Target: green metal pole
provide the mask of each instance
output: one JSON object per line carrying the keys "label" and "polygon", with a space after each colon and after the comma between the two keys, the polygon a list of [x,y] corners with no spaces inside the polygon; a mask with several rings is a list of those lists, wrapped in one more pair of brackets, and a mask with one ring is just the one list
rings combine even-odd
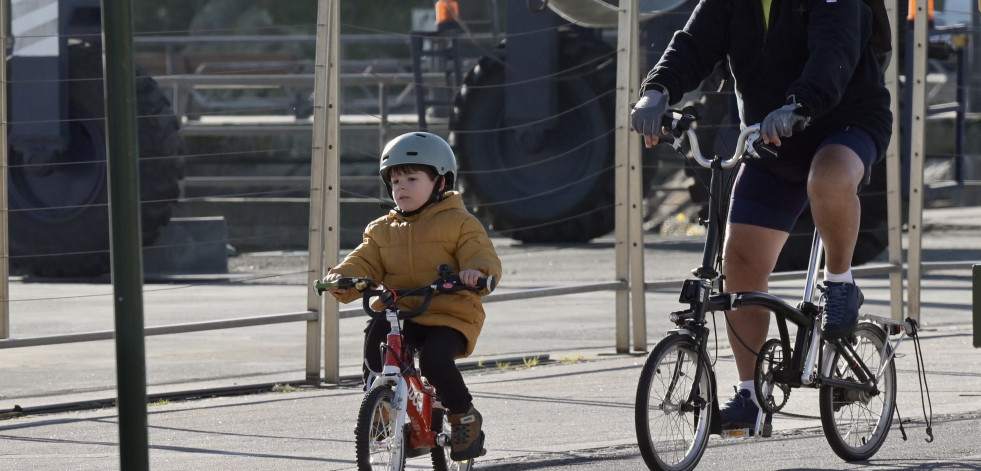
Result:
{"label": "green metal pole", "polygon": [[981,265],[974,265],[972,272],[972,289],[973,297],[972,301],[973,319],[973,346],[976,348],[981,348]]}
{"label": "green metal pole", "polygon": [[121,469],[128,471],[149,470],[143,301],[142,296],[142,263],[138,153],[136,115],[135,72],[132,47],[132,13],[130,0],[103,0],[103,31],[108,162],[109,204],[111,227],[111,261],[115,314],[117,377],[117,408],[119,416],[119,440]]}

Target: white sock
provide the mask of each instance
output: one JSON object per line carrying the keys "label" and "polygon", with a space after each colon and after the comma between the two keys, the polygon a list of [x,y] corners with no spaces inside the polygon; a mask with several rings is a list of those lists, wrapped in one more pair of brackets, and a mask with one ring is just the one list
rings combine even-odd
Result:
{"label": "white sock", "polygon": [[737,389],[740,391],[744,389],[749,391],[751,400],[759,407],[757,396],[755,392],[755,384],[753,380],[746,380],[738,382]]}
{"label": "white sock", "polygon": [[854,284],[854,280],[850,267],[847,271],[841,274],[835,274],[825,270],[825,281],[832,282],[837,282]]}

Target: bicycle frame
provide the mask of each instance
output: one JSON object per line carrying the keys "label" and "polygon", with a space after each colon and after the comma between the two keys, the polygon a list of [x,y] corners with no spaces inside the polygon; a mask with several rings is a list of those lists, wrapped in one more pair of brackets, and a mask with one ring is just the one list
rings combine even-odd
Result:
{"label": "bicycle frame", "polygon": [[[379,323],[384,318],[391,327],[382,348],[383,364],[381,372],[370,371],[366,380],[367,387],[355,431],[355,438],[359,468],[364,469],[372,464],[372,456],[376,454],[389,455],[383,459],[392,464],[404,464],[405,459],[430,452],[436,469],[448,469],[450,435],[443,420],[446,411],[436,396],[435,388],[426,381],[415,366],[414,354],[404,341],[399,320],[414,318],[427,310],[435,292],[452,293],[463,291],[493,291],[497,280],[492,276],[478,279],[473,286],[466,285],[446,264],[437,267],[439,277],[426,287],[399,290],[386,288],[381,281],[358,277],[339,277],[331,281],[315,282],[313,288],[320,296],[325,290],[334,288],[357,289],[362,295],[363,311]],[[422,302],[413,309],[403,310],[398,307],[398,299],[408,296],[422,296]],[[473,465],[473,458],[456,462],[460,470],[470,470]],[[381,312],[372,307],[372,299],[378,299],[386,307]],[[375,428],[379,413],[386,424]],[[382,410],[378,406],[383,403],[390,404],[390,408]],[[390,427],[391,414],[395,414],[394,426]],[[385,438],[376,439],[378,433]]]}
{"label": "bicycle frame", "polygon": [[[710,159],[701,154],[694,131],[684,121],[689,118],[683,115],[671,123],[673,129],[680,122],[690,146],[692,155],[699,165],[711,170],[710,188],[708,202],[709,214],[701,265],[691,272],[697,278],[685,280],[680,301],[691,305],[688,310],[672,313],[671,320],[680,327],[670,331],[690,335],[701,354],[707,355],[707,346],[710,333],[706,325],[707,312],[730,311],[744,305],[756,305],[769,309],[775,316],[782,350],[791,354],[791,359],[784,359],[786,375],[779,377],[777,383],[791,387],[831,385],[837,387],[874,393],[879,372],[871,372],[857,357],[851,346],[841,340],[825,341],[821,336],[818,328],[823,309],[815,303],[819,268],[824,246],[815,229],[803,296],[797,307],[773,295],[763,292],[748,292],[726,293],[722,285],[723,277],[715,268],[719,261],[723,224],[726,214],[723,170],[737,166],[745,154],[756,155],[752,145],[759,132],[758,125],[746,128],[740,133],[734,154],[726,159],[716,156]],[[848,358],[861,383],[832,379],[831,365],[822,363],[824,358],[830,358],[835,352]],[[708,374],[714,391],[717,383],[714,370],[699,363],[696,369],[696,384],[702,374]],[[791,349],[788,321],[798,327],[795,343]],[[684,407],[691,407],[701,393],[693,390]],[[909,324],[878,318],[879,322],[893,323],[909,328]],[[717,420],[713,420],[712,433],[722,433]],[[718,403],[713,401],[713,418],[718,417]],[[680,149],[679,134],[671,146]],[[758,420],[756,433],[762,422]]]}
{"label": "bicycle frame", "polygon": [[[696,467],[708,443],[710,433],[725,436],[771,436],[773,415],[785,406],[792,388],[807,387],[817,389],[822,430],[832,450],[845,461],[867,460],[878,451],[886,439],[896,407],[895,349],[907,333],[916,341],[915,321],[902,322],[865,315],[860,317],[863,321],[845,338],[824,338],[820,325],[825,309],[816,291],[823,244],[815,230],[802,300],[795,306],[765,291],[725,292],[721,255],[724,226],[728,215],[723,170],[736,166],[744,158],[758,157],[753,141],[760,128],[753,125],[741,131],[733,156],[725,159],[717,156],[709,159],[701,155],[691,124],[697,119],[693,112],[674,110],[659,123],[673,133],[675,149],[680,149],[681,137],[686,136],[695,162],[711,171],[706,238],[700,266],[691,271],[694,277],[685,280],[678,300],[689,308],[671,313],[670,320],[676,327],[652,349],[641,371],[636,397],[635,424],[641,454],[649,468],[658,470],[689,471]],[[758,350],[750,391],[759,407],[755,417],[727,417],[726,431],[722,429],[713,356],[709,354],[710,329],[706,313],[725,311],[727,324],[729,311],[756,305],[774,316],[778,337],[766,340]],[[755,349],[736,335],[731,348]],[[890,332],[904,334],[893,343]],[[788,324],[796,325],[796,334],[792,338]],[[742,398],[747,398],[745,390],[739,392]]]}
{"label": "bicycle frame", "polygon": [[[400,430],[404,428],[407,416],[411,424],[411,432],[407,435],[409,449],[431,448],[445,445],[447,437],[431,429],[433,409],[443,409],[435,398],[435,392],[433,387],[424,382],[413,365],[414,361],[410,352],[404,345],[398,319],[398,310],[388,308],[385,312],[386,319],[392,326],[384,346],[385,356],[383,371],[369,379],[370,383],[369,391],[377,387],[394,387],[397,418],[396,423]],[[402,451],[401,443],[396,443],[396,450]]]}

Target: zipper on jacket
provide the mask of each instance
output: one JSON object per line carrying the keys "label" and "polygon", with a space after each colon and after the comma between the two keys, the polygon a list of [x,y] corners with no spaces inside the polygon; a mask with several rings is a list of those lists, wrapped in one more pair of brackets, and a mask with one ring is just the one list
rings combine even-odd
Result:
{"label": "zipper on jacket", "polygon": [[769,32],[769,27],[772,22],[772,15],[774,3],[781,0],[759,0],[759,14],[758,18],[762,18],[763,37],[762,46],[762,50],[765,54],[767,47]]}

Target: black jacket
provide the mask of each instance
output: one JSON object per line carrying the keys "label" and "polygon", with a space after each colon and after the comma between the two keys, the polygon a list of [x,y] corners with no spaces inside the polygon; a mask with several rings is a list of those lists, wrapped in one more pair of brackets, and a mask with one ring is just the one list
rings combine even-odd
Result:
{"label": "black jacket", "polygon": [[761,0],[701,0],[684,29],[676,33],[661,59],[644,80],[643,91],[656,84],[666,88],[674,105],[686,92],[696,89],[720,61],[728,59],[728,67],[734,78],[742,123],[747,125],[761,122],[767,114],[794,99],[803,105],[812,123],[803,133],[824,133],[832,127],[850,124],[867,130],[883,154],[891,134],[892,124],[889,93],[884,85],[882,72],[867,44],[871,33],[871,13],[862,0],[772,0],[768,30],[765,26]]}

